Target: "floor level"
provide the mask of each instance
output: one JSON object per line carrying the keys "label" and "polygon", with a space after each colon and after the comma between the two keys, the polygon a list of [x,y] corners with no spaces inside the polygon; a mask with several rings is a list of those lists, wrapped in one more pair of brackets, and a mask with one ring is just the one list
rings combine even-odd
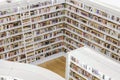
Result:
{"label": "floor level", "polygon": [[44,68],[48,69],[56,73],[65,78],[65,71],[66,61],[65,57],[62,57],[55,59],[44,63],[39,65],[40,66]]}

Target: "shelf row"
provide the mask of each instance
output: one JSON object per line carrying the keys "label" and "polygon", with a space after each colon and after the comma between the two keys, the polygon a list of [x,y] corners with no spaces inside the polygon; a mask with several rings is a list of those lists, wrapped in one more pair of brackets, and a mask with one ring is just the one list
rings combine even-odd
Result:
{"label": "shelf row", "polygon": [[[62,48],[64,47],[62,47],[63,45],[62,40],[59,39],[62,37],[58,37],[59,40],[61,40],[56,42],[55,40],[55,42],[50,44],[49,43],[45,43],[48,41],[43,42],[42,43],[41,48],[37,47],[34,52],[34,50],[33,50],[28,53],[25,53],[25,48],[17,49],[19,50],[12,51],[6,54],[2,54],[1,53],[0,58],[4,58],[3,57],[9,60],[14,58],[15,59],[17,58],[18,59],[19,56],[19,60],[20,60],[24,59],[28,58],[27,59],[32,57],[33,56],[39,57],[37,56],[42,55],[44,55],[45,52],[50,52],[52,50],[56,50],[57,52],[57,49]],[[49,40],[49,41],[53,41],[53,39]],[[27,48],[30,49],[30,48],[31,47]],[[17,60],[15,61],[19,61]],[[40,44],[40,43],[39,42],[39,44]],[[20,53],[19,54],[19,52],[20,52]]]}
{"label": "shelf row", "polygon": [[[48,31],[55,30],[60,27],[55,25],[60,24],[61,24],[63,20],[61,19],[63,18],[52,18],[54,19],[44,21],[42,22],[27,26],[23,27],[24,28],[20,27],[22,28],[12,29],[12,30],[0,33],[1,37],[0,41],[0,45],[1,45],[13,42],[13,41],[17,41],[15,40],[11,40],[11,38],[14,39],[16,38],[18,40],[24,37],[26,39],[27,39],[32,36],[35,37],[39,36],[38,35]],[[61,26],[62,28],[62,25]]]}
{"label": "shelf row", "polygon": [[[22,63],[33,63],[43,59],[48,59],[46,58],[53,56],[57,56],[55,54],[61,55],[59,53],[63,52],[64,48],[56,48],[58,49],[48,52],[44,52],[44,54],[40,54],[36,56],[34,56],[34,55],[29,58],[26,57],[25,59],[25,55],[18,56],[13,58],[7,59],[10,61],[18,61]],[[20,59],[21,58],[23,59]],[[41,62],[42,62],[42,61],[41,60]]]}
{"label": "shelf row", "polygon": [[37,0],[35,2],[31,2],[25,1],[22,2],[22,1],[12,4],[8,4],[9,7],[3,7],[3,9],[0,9],[0,17],[9,16],[14,15],[12,14],[17,14],[18,13],[32,10],[40,8],[44,8],[44,7],[48,6],[48,7],[56,4],[57,6],[59,4],[57,0],[51,0],[53,1],[49,0],[43,1],[42,2]]}
{"label": "shelf row", "polygon": [[[119,61],[120,59],[120,57],[118,53],[115,53],[115,51],[113,51],[108,48],[107,49],[105,45],[105,47],[103,46],[102,46],[96,42],[92,40],[92,42],[90,39],[83,35],[77,34],[79,33],[73,32],[73,31],[66,28],[64,31],[65,31],[64,34],[65,36],[69,38],[70,40],[73,39],[71,40],[79,43],[78,45],[85,45],[90,47],[96,50],[101,53],[102,53],[108,57],[110,57],[112,59]],[[71,44],[77,46],[75,44],[77,43],[75,43]],[[65,34],[66,34],[67,35],[65,35]],[[79,47],[78,46],[78,48],[79,48]]]}
{"label": "shelf row", "polygon": [[71,58],[70,63],[70,67],[71,71],[75,72],[76,74],[80,75],[86,79],[89,80],[95,80],[93,79],[98,80],[110,80],[112,79],[103,73],[92,67],[87,65],[88,64],[82,64],[84,63],[80,62],[81,61],[73,56],[70,56],[70,60]]}
{"label": "shelf row", "polygon": [[[77,8],[78,10],[78,8],[68,5],[67,6],[65,9],[65,10],[69,11],[67,14],[67,11],[65,14],[69,15],[74,18],[78,20],[80,20],[79,17],[85,18],[84,19],[84,23],[94,26],[100,30],[105,32],[107,29],[111,32],[107,32],[111,35],[119,37],[118,36],[117,34],[118,34],[120,29],[119,25],[116,24],[116,25],[112,23],[107,22],[107,19],[106,21],[101,18],[98,17],[90,13],[86,12],[83,10],[79,9],[78,13],[76,10]],[[70,12],[71,12],[70,14],[69,12]]]}
{"label": "shelf row", "polygon": [[[98,78],[87,71],[85,69],[81,68],[73,63],[71,61],[70,65],[71,71],[72,71],[81,76],[82,76],[87,80],[87,79],[90,80],[100,80],[100,78]],[[103,78],[103,80],[104,80],[104,79]]]}
{"label": "shelf row", "polygon": [[58,16],[61,17],[63,17],[59,15],[64,15],[63,9],[59,9],[58,11],[53,11],[49,13],[47,13],[43,15],[38,15],[32,18],[28,18],[23,20],[13,21],[8,23],[4,23],[0,25],[0,32],[5,32],[3,31],[11,30],[18,27],[22,27],[23,25],[23,27],[37,23],[39,23],[48,19],[50,19]]}
{"label": "shelf row", "polygon": [[[36,44],[42,41],[41,40],[43,41],[46,40],[46,39],[51,37],[54,38],[54,37],[63,33],[62,30],[62,28],[57,28],[59,29],[56,29],[52,31],[51,30],[50,28],[50,30],[51,32],[50,33],[48,29],[47,34],[45,31],[42,35],[42,32],[40,36],[39,34],[39,36],[34,38],[35,37],[30,36],[30,38],[24,41],[22,38],[21,43],[20,42],[16,42],[16,45],[15,43],[11,44],[5,46],[4,44],[3,47],[0,48],[0,51],[1,53],[10,51],[14,50],[14,47],[16,50],[17,46],[19,49],[21,45],[22,48],[22,46],[26,45],[24,46],[28,46],[31,44],[29,43]],[[25,45],[23,45],[23,44],[24,44]],[[27,44],[28,44],[29,45],[27,45]]]}
{"label": "shelf row", "polygon": [[[107,39],[105,40],[104,39],[101,39],[101,36],[97,37],[96,34],[98,33],[99,35],[100,33],[98,33],[97,31],[95,32],[95,30],[93,30],[93,32],[90,32],[90,30],[92,30],[92,29],[89,29],[89,30],[87,29],[87,30],[84,30],[84,28],[83,27],[85,27],[83,24],[82,26],[76,26],[76,24],[79,24],[73,20],[72,19],[66,18],[67,21],[67,25],[71,25],[66,28],[69,29],[72,31],[78,33],[78,35],[81,34],[82,36],[86,36],[88,39],[93,40],[94,39],[94,41],[96,41],[98,44],[101,44],[102,47],[103,45],[108,44],[111,46],[111,49],[117,53],[120,53],[119,51],[119,47],[118,46],[119,46],[119,41],[117,41],[118,44],[117,44],[118,46],[115,45],[114,44],[111,44],[111,42],[107,41],[108,38],[110,37],[107,37]],[[110,48],[110,47],[108,47],[106,46],[107,48]],[[112,45],[114,49],[112,49]],[[73,22],[74,22],[74,25]],[[117,51],[116,51],[117,48]],[[72,26],[74,26],[72,27]],[[78,28],[76,29],[76,28]],[[71,27],[70,26],[71,26]],[[89,27],[88,27],[89,28]],[[88,31],[87,30],[88,30]],[[88,36],[88,37],[87,37]]]}
{"label": "shelf row", "polygon": [[[77,12],[75,11],[79,12],[79,9],[83,10],[88,13],[85,14],[89,13],[88,12],[94,15],[100,17],[98,18],[103,18],[103,19],[108,21],[113,24],[117,24],[117,26],[120,22],[120,18],[119,15],[114,14],[112,13],[114,12],[110,13],[111,11],[110,12],[108,7],[103,8],[105,7],[102,6],[101,8],[101,5],[94,3],[95,5],[94,6],[92,5],[93,3],[89,1],[88,2],[88,3],[83,2],[85,1],[71,0],[66,0],[66,3],[75,7],[77,8],[73,11]],[[115,10],[111,9],[112,10],[114,11]]]}
{"label": "shelf row", "polygon": [[119,47],[119,40],[117,40],[111,37],[97,31],[91,28],[85,24],[80,23],[77,21],[78,22],[74,21],[74,18],[72,21],[72,17],[70,20],[70,17],[68,23],[71,23],[75,25],[76,27],[77,25],[77,29],[79,29],[84,32],[84,31],[91,34],[92,35],[102,40],[103,41],[104,41],[113,45],[117,47]]}

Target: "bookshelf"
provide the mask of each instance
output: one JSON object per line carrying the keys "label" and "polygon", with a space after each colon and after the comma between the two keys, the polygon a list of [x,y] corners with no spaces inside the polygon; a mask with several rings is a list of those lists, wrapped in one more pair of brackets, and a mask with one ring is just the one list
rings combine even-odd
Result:
{"label": "bookshelf", "polygon": [[[64,17],[63,19],[64,11],[64,0],[60,1],[56,0],[45,0],[41,1],[35,0],[28,0],[24,1],[13,1],[10,3],[5,2],[3,3],[9,6],[9,7],[2,6],[4,7],[0,9],[0,59],[6,59],[12,61],[16,61],[21,62],[35,64],[33,63],[38,63],[38,64],[48,60],[56,58],[58,55],[58,57],[62,56],[62,54],[64,49],[63,42],[63,33],[62,28],[63,30],[63,25]],[[41,60],[44,59],[45,57],[45,60]]]}
{"label": "bookshelf", "polygon": [[[95,50],[89,48],[85,46],[74,50],[67,53],[67,57],[66,72],[66,80],[119,80],[119,73],[120,71],[116,70],[119,69],[120,66],[119,63],[113,63],[115,62],[111,60],[107,58],[106,58],[103,56],[99,54],[97,53],[99,52],[93,51]],[[116,76],[113,75],[116,74]]]}
{"label": "bookshelf", "polygon": [[[103,5],[95,2],[90,1],[82,0],[81,1],[77,0],[41,0],[43,1],[35,0],[29,0],[23,1],[13,1],[10,3],[4,3],[5,5],[0,4],[1,8],[0,9],[0,59],[8,59],[6,60],[25,62],[32,63],[41,58],[37,56],[36,52],[38,52],[44,49],[46,51],[45,55],[49,49],[47,51],[47,48],[53,49],[48,46],[56,45],[60,43],[61,43],[62,46],[54,47],[53,50],[61,48],[60,53],[65,53],[75,49],[83,46],[87,46],[94,49],[99,52],[103,55],[118,62],[120,61],[120,24],[119,11],[115,9],[111,8],[106,5]],[[8,4],[8,7],[4,6]],[[105,6],[105,8],[101,7]],[[42,52],[40,52],[41,56]],[[59,55],[59,50],[58,53]]]}
{"label": "bookshelf", "polygon": [[[110,58],[115,60],[119,62],[120,57],[119,56],[120,42],[119,38],[120,34],[119,27],[119,14],[116,13],[115,15],[114,10],[112,11],[107,10],[107,9],[111,8],[107,6],[108,7],[103,8],[100,4],[94,1],[95,2],[90,1],[86,1],[70,0],[66,0],[65,11],[65,24],[69,27],[65,27],[65,36],[67,33],[67,37],[70,37],[75,39],[80,42],[78,43],[80,44],[88,46],[102,53],[108,57],[109,56]],[[115,17],[116,19],[113,19],[113,15]],[[117,10],[115,11],[119,13]],[[91,4],[94,3],[94,5]],[[76,37],[77,36],[79,37]]]}

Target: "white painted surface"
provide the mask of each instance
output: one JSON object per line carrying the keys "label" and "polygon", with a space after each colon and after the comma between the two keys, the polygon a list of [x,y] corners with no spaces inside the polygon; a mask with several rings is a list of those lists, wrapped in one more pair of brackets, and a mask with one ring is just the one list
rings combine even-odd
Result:
{"label": "white painted surface", "polygon": [[12,3],[22,1],[24,0],[0,0],[0,4],[6,4],[8,2],[6,1],[11,1]]}
{"label": "white painted surface", "polygon": [[101,5],[106,6],[112,9],[114,9],[118,11],[120,11],[120,0],[89,0],[96,3],[97,3]]}
{"label": "white painted surface", "polygon": [[[120,8],[120,0],[89,0],[93,2],[101,3],[106,5],[110,5],[111,7]],[[36,0],[27,0],[25,1],[25,0],[11,0],[13,4],[14,2],[19,2],[22,1],[22,2],[24,1],[25,3],[26,1],[31,2],[31,1],[36,1]],[[0,4],[6,4],[6,0],[0,0]],[[57,0],[57,1],[63,1],[64,2],[64,0]],[[42,1],[47,1],[47,0],[41,0],[41,3]],[[38,0],[37,1],[38,1]],[[39,0],[40,1],[40,0]],[[52,0],[51,0],[52,1]]]}
{"label": "white painted surface", "polygon": [[120,9],[120,0],[93,0],[91,1],[95,1],[98,2],[96,1],[106,4],[108,4],[115,7],[119,7]]}
{"label": "white painted surface", "polygon": [[20,63],[15,62],[11,62],[0,60],[0,75],[5,76],[9,76],[14,77],[25,80],[65,80],[65,79],[55,73],[52,72],[46,69],[33,65]]}
{"label": "white painted surface", "polygon": [[107,58],[93,50],[87,47],[83,47],[78,49],[77,49],[70,52],[69,53],[69,57],[71,55],[78,59],[81,63],[85,64],[92,67],[92,68],[96,69],[100,72],[101,72],[106,75],[110,77],[111,79],[112,80],[120,80],[120,64],[115,62],[114,61]]}

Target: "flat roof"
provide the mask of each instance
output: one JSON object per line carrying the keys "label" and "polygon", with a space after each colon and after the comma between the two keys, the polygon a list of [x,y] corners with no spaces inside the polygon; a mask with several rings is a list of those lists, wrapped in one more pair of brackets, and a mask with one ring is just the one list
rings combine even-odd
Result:
{"label": "flat roof", "polygon": [[69,53],[69,54],[74,56],[75,57],[83,63],[89,66],[90,66],[95,69],[98,70],[98,71],[103,73],[107,76],[111,78],[111,80],[120,80],[120,64],[114,61],[109,59],[95,51],[94,50],[87,47],[84,47],[77,49],[70,52]]}

